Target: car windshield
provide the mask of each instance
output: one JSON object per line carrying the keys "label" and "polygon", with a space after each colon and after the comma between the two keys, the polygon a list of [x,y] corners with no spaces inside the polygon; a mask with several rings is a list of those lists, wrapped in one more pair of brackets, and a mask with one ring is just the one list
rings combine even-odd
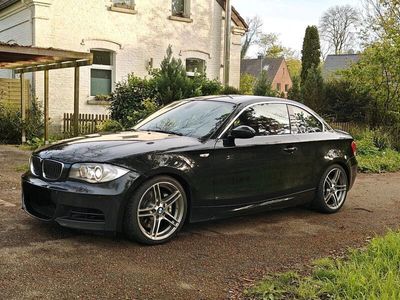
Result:
{"label": "car windshield", "polygon": [[151,131],[168,133],[197,138],[206,138],[211,136],[231,114],[235,108],[235,104],[226,102],[217,101],[195,100],[190,101],[186,100],[175,102],[155,113],[136,125],[134,129],[140,131]]}

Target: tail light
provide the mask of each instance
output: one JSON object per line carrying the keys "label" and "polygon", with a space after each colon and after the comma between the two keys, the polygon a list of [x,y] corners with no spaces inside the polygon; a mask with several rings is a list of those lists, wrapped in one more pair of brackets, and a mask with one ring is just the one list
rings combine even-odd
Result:
{"label": "tail light", "polygon": [[351,144],[351,147],[353,155],[356,156],[357,154],[357,146],[354,140]]}

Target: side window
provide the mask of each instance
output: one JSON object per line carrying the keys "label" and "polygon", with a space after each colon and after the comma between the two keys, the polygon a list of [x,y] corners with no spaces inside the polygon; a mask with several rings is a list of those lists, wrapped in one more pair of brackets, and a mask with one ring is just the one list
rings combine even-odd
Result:
{"label": "side window", "polygon": [[206,69],[206,64],[205,60],[194,58],[190,58],[186,59],[186,72],[188,77],[193,77],[196,75],[200,74],[204,74]]}
{"label": "side window", "polygon": [[306,111],[302,109],[295,106],[289,105],[289,112],[290,116],[291,130],[292,134],[299,134],[308,133],[323,132],[323,126],[321,122],[315,117]]}
{"label": "side window", "polygon": [[256,132],[256,136],[264,136],[277,135],[290,134],[290,125],[287,107],[285,104],[259,104],[249,108],[242,113],[234,123],[234,128],[241,125],[251,126]]}

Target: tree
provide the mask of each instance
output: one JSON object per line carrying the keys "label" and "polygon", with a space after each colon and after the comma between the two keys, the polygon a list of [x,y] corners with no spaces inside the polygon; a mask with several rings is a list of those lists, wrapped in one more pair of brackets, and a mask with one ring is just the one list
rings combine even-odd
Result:
{"label": "tree", "polygon": [[263,25],[263,23],[260,17],[256,16],[252,18],[247,18],[246,21],[248,25],[248,30],[244,38],[241,51],[241,58],[244,59],[250,47],[258,42],[259,36],[261,33],[261,29]]}
{"label": "tree", "polygon": [[319,67],[320,63],[321,53],[321,49],[318,28],[315,26],[308,26],[306,30],[304,39],[303,43],[302,54],[302,63],[301,80],[301,84],[304,84],[305,81],[311,68],[315,69]]}
{"label": "tree", "polygon": [[167,50],[166,55],[162,62],[161,61],[160,69],[153,72],[154,79],[156,83],[159,95],[159,97],[164,105],[168,104],[176,100],[182,99],[188,97],[193,93],[187,88],[191,86],[190,80],[187,76],[186,71],[182,63],[181,59],[177,59],[173,57],[172,46],[170,45]]}
{"label": "tree", "polygon": [[272,90],[271,83],[268,78],[268,74],[267,71],[263,70],[260,74],[257,80],[253,90],[253,94],[257,96],[273,96],[273,97],[277,96],[277,95],[276,91]]}
{"label": "tree", "polygon": [[292,79],[292,86],[290,90],[288,92],[288,99],[299,101],[301,101],[301,95],[300,80],[299,76],[294,76]]}
{"label": "tree", "polygon": [[301,90],[301,96],[303,103],[317,112],[323,112],[325,105],[324,106],[325,98],[325,91],[324,84],[320,68],[313,65],[308,71],[306,79],[302,85]]}
{"label": "tree", "polygon": [[292,78],[299,77],[301,72],[301,62],[299,59],[292,57],[288,57],[290,58],[286,58],[286,61],[289,73]]}
{"label": "tree", "polygon": [[240,90],[241,94],[246,95],[250,95],[253,93],[253,89],[255,85],[256,81],[256,78],[252,75],[246,73],[246,74],[241,75],[240,84]]}
{"label": "tree", "polygon": [[321,37],[328,45],[328,49],[333,49],[335,54],[341,54],[350,49],[354,44],[356,37],[357,27],[360,19],[359,12],[353,7],[349,5],[340,6],[338,5],[328,9],[323,15],[320,21],[319,29],[321,33]]}

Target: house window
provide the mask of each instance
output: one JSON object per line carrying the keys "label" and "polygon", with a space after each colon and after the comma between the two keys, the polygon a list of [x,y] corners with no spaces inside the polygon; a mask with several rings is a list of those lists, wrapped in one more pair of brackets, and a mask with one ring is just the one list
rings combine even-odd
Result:
{"label": "house window", "polygon": [[112,52],[100,50],[92,50],[91,53],[93,53],[93,64],[91,68],[91,89],[90,87],[91,92],[91,96],[110,95],[112,91],[113,73],[113,56]]}
{"label": "house window", "polygon": [[172,16],[177,17],[190,18],[190,0],[172,0]]}
{"label": "house window", "polygon": [[289,84],[285,84],[285,92],[288,92],[289,90]]}
{"label": "house window", "polygon": [[114,7],[118,7],[128,9],[134,10],[135,8],[135,0],[112,0],[113,4]]}
{"label": "house window", "polygon": [[206,69],[206,64],[205,60],[194,58],[190,58],[186,59],[186,68],[187,76],[192,77],[193,77],[197,74],[204,74]]}
{"label": "house window", "polygon": [[281,91],[281,83],[277,83],[277,91]]}

